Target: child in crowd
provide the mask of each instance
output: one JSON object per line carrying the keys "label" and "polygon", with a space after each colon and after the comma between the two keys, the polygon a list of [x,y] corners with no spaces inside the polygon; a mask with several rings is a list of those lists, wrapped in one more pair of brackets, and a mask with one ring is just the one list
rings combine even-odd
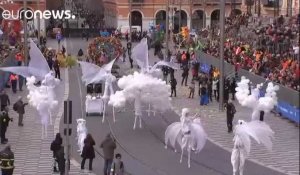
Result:
{"label": "child in crowd", "polygon": [[125,173],[123,161],[120,159],[122,158],[121,153],[120,155],[119,153],[115,155],[116,160],[115,160],[111,166],[111,171],[110,175],[124,175]]}

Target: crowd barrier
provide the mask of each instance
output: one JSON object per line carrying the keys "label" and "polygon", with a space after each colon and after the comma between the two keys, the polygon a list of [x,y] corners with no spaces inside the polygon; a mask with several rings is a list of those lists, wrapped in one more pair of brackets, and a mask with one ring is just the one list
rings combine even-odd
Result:
{"label": "crowd barrier", "polygon": [[[298,124],[300,119],[299,116],[299,92],[290,88],[283,86],[279,84],[275,83],[275,84],[279,85],[280,89],[277,93],[278,99],[278,104],[275,109],[274,111],[278,113],[284,117]],[[267,85],[267,80],[262,77],[254,74],[246,70],[242,69],[238,70],[238,77],[244,76],[248,78],[254,84],[264,83],[263,89],[265,89]],[[212,65],[216,67],[219,67],[220,63],[219,59],[212,56],[199,51],[195,53],[197,57],[201,63]],[[234,66],[226,62],[224,64],[224,70],[225,76],[228,76],[234,74]]]}

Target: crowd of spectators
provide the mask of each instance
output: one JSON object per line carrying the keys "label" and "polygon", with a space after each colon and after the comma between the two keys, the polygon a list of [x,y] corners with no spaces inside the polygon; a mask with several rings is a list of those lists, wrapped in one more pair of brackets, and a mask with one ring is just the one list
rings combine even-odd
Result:
{"label": "crowd of spectators", "polygon": [[[269,24],[265,25],[258,20],[257,25],[248,25],[248,18],[244,14],[243,17],[236,18],[232,20],[227,20],[226,33],[225,32],[226,38],[224,52],[224,59],[229,63],[235,65],[236,69],[242,68],[275,82],[296,90],[300,91],[299,82],[300,73],[299,68],[299,22],[300,16],[288,18],[281,16]],[[217,38],[206,42],[203,51],[206,53],[218,57],[219,55],[219,40]],[[231,33],[235,33],[235,37],[228,37]]]}

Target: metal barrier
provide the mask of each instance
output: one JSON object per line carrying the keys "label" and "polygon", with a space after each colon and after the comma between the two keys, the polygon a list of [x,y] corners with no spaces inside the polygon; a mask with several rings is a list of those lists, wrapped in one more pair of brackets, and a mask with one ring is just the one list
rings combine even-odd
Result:
{"label": "metal barrier", "polygon": [[[277,93],[278,99],[278,104],[275,110],[275,112],[279,112],[278,113],[286,118],[299,124],[299,119],[300,121],[299,114],[299,92],[290,88],[284,86],[280,84],[274,83],[278,85],[279,85],[280,89]],[[220,61],[218,58],[212,56],[199,51],[195,53],[198,59],[199,59],[201,63],[203,63],[215,66],[215,67],[219,67]],[[244,76],[251,80],[250,81],[254,83],[254,84],[265,83],[263,88],[266,88],[266,79],[260,76],[254,74],[246,70],[240,69],[238,72],[239,77]],[[224,64],[224,68],[225,76],[226,76],[233,73],[231,72],[234,72],[234,66],[226,62]]]}

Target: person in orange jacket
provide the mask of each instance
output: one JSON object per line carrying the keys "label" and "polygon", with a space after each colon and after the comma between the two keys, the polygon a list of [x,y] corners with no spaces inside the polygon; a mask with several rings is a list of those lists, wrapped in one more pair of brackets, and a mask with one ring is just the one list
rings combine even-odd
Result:
{"label": "person in orange jacket", "polygon": [[18,75],[14,74],[11,74],[10,76],[10,80],[13,93],[16,93],[17,91],[17,87]]}

